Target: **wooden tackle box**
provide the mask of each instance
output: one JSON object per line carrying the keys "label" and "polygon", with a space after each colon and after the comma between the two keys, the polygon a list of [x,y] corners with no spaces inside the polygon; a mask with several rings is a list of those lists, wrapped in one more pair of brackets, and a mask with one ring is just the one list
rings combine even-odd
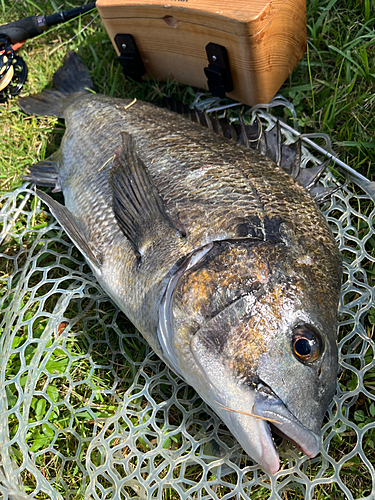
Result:
{"label": "wooden tackle box", "polygon": [[305,0],[233,0],[229,1],[207,0],[97,0],[97,8],[116,50],[137,78],[146,70],[146,75],[165,81],[169,76],[181,83],[207,89],[207,74],[214,89],[222,82],[227,96],[250,105],[270,102],[306,50],[306,9]]}

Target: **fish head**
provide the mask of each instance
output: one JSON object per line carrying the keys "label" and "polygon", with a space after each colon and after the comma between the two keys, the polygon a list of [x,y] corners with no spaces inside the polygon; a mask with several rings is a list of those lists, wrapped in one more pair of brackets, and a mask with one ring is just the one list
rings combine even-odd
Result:
{"label": "fish head", "polygon": [[[272,438],[271,428],[292,442],[310,458],[319,453],[321,421],[335,392],[338,366],[337,333],[337,310],[341,277],[338,253],[320,252],[318,257],[308,254],[301,254],[301,248],[280,242],[219,241],[194,265],[182,273],[175,284],[170,301],[170,339],[169,356],[175,369],[219,415],[247,453],[268,472],[275,473],[279,468],[279,456]],[[321,270],[322,263],[331,270],[331,275],[325,277],[325,268]]]}

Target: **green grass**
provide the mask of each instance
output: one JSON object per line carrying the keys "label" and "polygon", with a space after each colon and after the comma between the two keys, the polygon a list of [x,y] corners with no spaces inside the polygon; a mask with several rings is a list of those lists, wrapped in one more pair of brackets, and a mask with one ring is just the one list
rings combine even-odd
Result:
{"label": "green grass", "polygon": [[[373,18],[373,6],[370,0],[343,2],[339,0],[321,1],[308,1],[308,52],[279,92],[295,104],[302,132],[325,132],[331,136],[334,149],[344,161],[375,182],[375,22]],[[164,94],[192,102],[193,90],[188,87],[179,87],[175,82],[134,84],[124,80],[122,73],[115,59],[115,53],[98,17],[94,13],[54,29],[40,37],[28,41],[19,52],[29,66],[29,76],[23,91],[23,95],[39,92],[51,83],[53,73],[60,65],[67,50],[78,49],[90,69],[98,92],[114,96],[153,100]],[[56,150],[64,132],[63,124],[52,118],[24,117],[14,99],[5,104],[0,104],[0,119],[2,135],[0,142],[0,191],[13,189],[22,183],[21,176],[29,165],[48,156]],[[49,406],[44,397],[34,397],[31,403],[30,422],[36,423],[27,438],[36,453],[53,439],[48,426],[36,425],[44,418],[53,428],[64,427],[70,414],[63,404],[47,417]],[[47,394],[52,401],[63,402],[67,391],[62,378],[69,359],[80,357],[81,325],[76,323],[77,341],[68,342],[65,352],[57,348],[50,356],[47,368],[62,376],[50,384]],[[73,394],[76,408],[84,407],[91,398],[100,419],[112,414],[115,406],[112,399],[101,396],[101,391],[110,389],[113,380],[94,374],[89,387],[86,383]],[[43,0],[37,2],[0,0],[0,24],[30,15],[54,12],[56,7],[68,9],[78,5],[72,2],[57,4]],[[357,496],[368,494],[368,483],[362,480],[358,464],[354,460],[343,469],[346,484]],[[374,403],[359,400],[353,411],[353,419],[360,429],[374,418]],[[317,499],[343,499],[341,490],[333,483],[317,487],[315,493]],[[50,477],[58,476],[59,463],[55,455],[39,455],[38,466],[50,470]],[[344,389],[355,390],[356,382],[353,372],[344,372],[339,380]],[[135,341],[126,345],[130,356],[141,362],[145,350]],[[125,383],[120,390],[125,391],[135,374],[127,371],[132,369],[117,359]],[[78,427],[83,436],[93,424],[90,415],[83,412]],[[81,361],[74,371],[77,380],[87,380],[89,367]],[[269,498],[268,489],[258,486],[252,490],[252,498]],[[9,365],[8,378],[16,376],[20,361],[16,355]],[[180,435],[171,433],[164,445],[178,449]],[[77,472],[72,465],[63,479],[74,487]],[[98,364],[105,364],[106,350],[90,352]],[[90,338],[98,337],[94,322],[90,327],[89,320],[85,326],[85,334]],[[369,455],[374,448],[375,436],[369,433],[364,443]],[[304,498],[299,489],[292,489],[284,494],[285,499]],[[66,447],[68,456],[74,456],[74,438],[60,445]],[[15,387],[8,385],[8,399],[11,408],[16,396]],[[41,320],[35,327],[35,338],[44,331],[45,323]],[[112,312],[108,303],[101,313],[103,323]],[[374,313],[366,327],[369,336],[373,335]],[[15,340],[21,344],[28,336],[25,328]],[[165,498],[177,498],[174,491],[165,489]],[[36,349],[36,344],[31,344],[27,354],[31,359]],[[44,214],[37,216],[36,224],[45,224]],[[199,471],[191,470],[191,477],[199,481]],[[139,446],[147,451],[148,443],[139,441]],[[34,482],[31,476],[27,480],[32,492]],[[345,437],[349,450],[351,436]],[[336,440],[339,445],[343,439],[339,434]],[[374,380],[373,369],[367,373]],[[16,420],[11,432],[16,433]],[[6,274],[12,271],[0,267]]]}

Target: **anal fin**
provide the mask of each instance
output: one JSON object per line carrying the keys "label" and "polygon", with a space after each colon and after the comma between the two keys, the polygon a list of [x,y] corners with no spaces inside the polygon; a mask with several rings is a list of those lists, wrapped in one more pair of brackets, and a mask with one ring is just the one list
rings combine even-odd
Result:
{"label": "anal fin", "polygon": [[167,212],[163,201],[144,164],[136,152],[136,147],[131,135],[122,132],[123,145],[116,150],[111,171],[110,183],[113,191],[113,209],[120,229],[132,244],[139,261],[146,248],[162,238],[175,238],[181,242],[182,233],[176,226]]}
{"label": "anal fin", "polygon": [[48,159],[42,160],[35,164],[30,167],[30,173],[22,176],[24,180],[32,182],[40,186],[53,187],[53,192],[60,192],[61,188],[58,183],[58,176],[57,172],[56,163],[53,156],[50,156]]}
{"label": "anal fin", "polygon": [[86,238],[82,231],[82,230],[76,217],[72,214],[68,208],[62,205],[44,192],[37,189],[36,192],[37,196],[48,206],[51,212],[73,242],[82,253],[91,266],[95,269],[98,274],[100,274],[100,268],[101,264],[88,243]]}

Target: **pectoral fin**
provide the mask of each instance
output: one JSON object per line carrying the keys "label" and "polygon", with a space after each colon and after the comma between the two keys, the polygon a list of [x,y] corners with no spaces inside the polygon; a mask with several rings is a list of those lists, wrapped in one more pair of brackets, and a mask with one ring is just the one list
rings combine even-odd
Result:
{"label": "pectoral fin", "polygon": [[168,214],[163,201],[144,164],[137,154],[135,143],[130,135],[122,133],[123,145],[116,151],[111,172],[110,183],[113,190],[113,208],[119,227],[132,244],[137,255],[140,260],[145,248],[163,235],[167,238],[181,238],[181,233],[175,226],[174,222]]}
{"label": "pectoral fin", "polygon": [[67,208],[42,191],[36,189],[36,193],[41,200],[48,206],[51,212],[73,242],[82,253],[91,266],[99,275],[101,265],[98,259],[88,244],[77,219]]}

